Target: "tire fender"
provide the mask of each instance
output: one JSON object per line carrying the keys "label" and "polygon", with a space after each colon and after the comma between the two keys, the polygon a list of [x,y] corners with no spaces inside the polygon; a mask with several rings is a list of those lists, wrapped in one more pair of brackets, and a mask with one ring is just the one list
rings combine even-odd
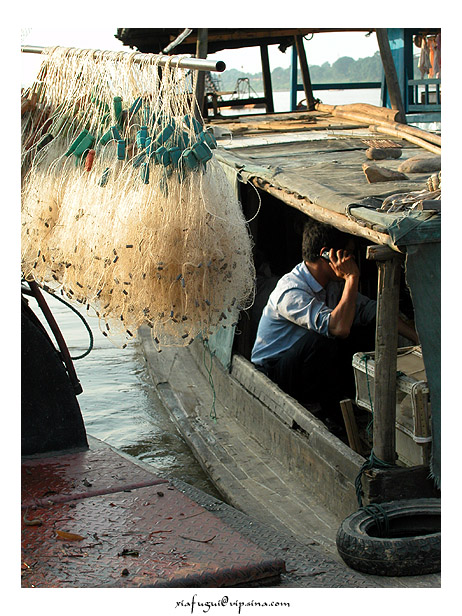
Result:
{"label": "tire fender", "polygon": [[347,517],[342,523],[338,531],[336,541],[339,554],[347,565],[361,572],[379,575],[392,576],[416,575],[439,572],[441,567],[441,513],[440,500],[436,498],[422,498],[387,502],[362,508]]}

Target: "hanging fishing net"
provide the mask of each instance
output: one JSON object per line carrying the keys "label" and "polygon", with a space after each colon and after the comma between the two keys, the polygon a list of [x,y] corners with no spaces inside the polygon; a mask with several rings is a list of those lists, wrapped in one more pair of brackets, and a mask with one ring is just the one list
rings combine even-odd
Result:
{"label": "hanging fishing net", "polygon": [[105,335],[131,337],[143,323],[149,325],[160,344],[188,344],[199,334],[206,338],[220,327],[235,325],[240,310],[252,302],[254,275],[251,241],[239,202],[213,152],[217,142],[196,118],[195,79],[178,66],[178,56],[160,67],[159,57],[128,53],[58,48],[48,49],[35,83],[22,97],[22,276],[44,284],[95,310]]}

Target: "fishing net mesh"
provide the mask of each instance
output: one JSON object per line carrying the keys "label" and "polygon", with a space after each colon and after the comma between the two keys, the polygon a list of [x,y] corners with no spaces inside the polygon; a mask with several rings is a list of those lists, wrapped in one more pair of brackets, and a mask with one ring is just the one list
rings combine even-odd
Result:
{"label": "fishing net mesh", "polygon": [[27,110],[22,116],[22,276],[33,279],[96,311],[104,334],[117,337],[134,336],[140,325],[147,323],[160,344],[189,344],[199,333],[205,338],[222,326],[236,325],[239,310],[252,303],[254,276],[250,235],[238,201],[213,152],[217,142],[195,117],[195,76],[178,67],[178,56],[160,68],[159,58],[127,53],[59,48],[48,49],[35,83],[24,96]]}

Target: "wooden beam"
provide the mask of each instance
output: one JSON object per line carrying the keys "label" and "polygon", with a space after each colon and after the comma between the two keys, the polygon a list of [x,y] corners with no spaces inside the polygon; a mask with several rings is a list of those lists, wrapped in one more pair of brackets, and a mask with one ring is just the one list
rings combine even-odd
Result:
{"label": "wooden beam", "polygon": [[[297,36],[306,36],[313,33],[360,32],[372,32],[374,28],[357,28],[353,29],[345,28],[320,29],[296,28],[290,29],[246,29],[232,30],[226,33],[222,31],[217,32],[214,28],[209,33],[209,42],[229,41],[240,40],[244,41],[248,40],[249,42],[255,39],[268,39],[268,43],[273,38],[276,42],[281,38]],[[196,42],[197,36],[194,31],[185,39],[189,43]],[[177,35],[169,35],[170,41],[174,41]]]}
{"label": "wooden beam", "polygon": [[[398,254],[387,246],[381,245],[373,245],[367,247],[366,258],[369,260],[381,261],[385,261],[391,259]],[[404,255],[402,255],[402,259],[404,259]]]}
{"label": "wooden beam", "polygon": [[396,388],[399,298],[399,291],[401,260],[395,253],[387,255],[383,253],[375,256],[378,268],[377,319],[376,323],[374,399],[373,420],[373,450],[376,457],[389,464],[394,464],[396,460],[396,440],[395,436],[396,412]]}
{"label": "wooden beam", "polygon": [[307,104],[307,110],[311,111],[315,109],[315,102],[312,90],[312,88],[308,65],[302,36],[298,35],[294,37],[295,39],[295,43],[298,57],[300,64],[302,78],[304,91]]}
{"label": "wooden beam", "polygon": [[377,28],[376,32],[378,44],[384,70],[386,82],[392,108],[399,111],[399,121],[405,124],[406,120],[405,111],[403,103],[396,69],[392,55],[386,28]]}
{"label": "wooden beam", "polygon": [[353,404],[352,399],[346,399],[339,402],[346,429],[350,448],[361,455],[363,454],[363,450],[354,413]]}
{"label": "wooden beam", "polygon": [[235,99],[229,99],[220,101],[215,93],[206,94],[208,98],[212,99],[212,102],[207,102],[207,105],[217,109],[223,107],[225,108],[230,107],[243,107],[247,105],[261,105],[266,103],[265,97],[254,97]]}
{"label": "wooden beam", "polygon": [[386,245],[399,253],[398,247],[393,244],[391,238],[388,234],[382,233],[368,227],[361,225],[350,219],[345,215],[322,207],[297,194],[288,192],[281,188],[274,186],[267,181],[259,177],[255,177],[250,180],[256,187],[261,189],[290,206],[295,208],[318,221],[331,225],[342,231],[367,239],[375,243]]}
{"label": "wooden beam", "polygon": [[434,482],[430,476],[428,466],[422,465],[411,467],[396,467],[389,469],[370,469],[363,476],[365,499],[366,497],[369,503],[373,502],[378,503],[393,500],[398,500],[416,498],[441,498],[440,490],[436,488]]}
{"label": "wooden beam", "polygon": [[264,96],[266,100],[266,107],[267,113],[274,113],[274,107],[272,85],[270,66],[269,62],[268,47],[267,45],[260,46],[262,66],[262,72],[264,91]]}
{"label": "wooden beam", "polygon": [[[195,115],[197,120],[201,121],[205,108],[204,100],[205,101],[205,71],[199,71],[197,76],[196,87],[196,110]],[[203,59],[207,58],[208,44],[208,29],[204,28],[199,28],[196,49],[196,57]]]}

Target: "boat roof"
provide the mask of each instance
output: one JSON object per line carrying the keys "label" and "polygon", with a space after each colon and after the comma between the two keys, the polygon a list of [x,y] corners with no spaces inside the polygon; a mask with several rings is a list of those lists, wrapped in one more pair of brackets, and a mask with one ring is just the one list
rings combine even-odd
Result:
{"label": "boat roof", "polygon": [[[371,141],[380,142],[380,135],[371,131],[368,126],[355,124],[319,111],[299,113],[250,115],[237,118],[211,120],[210,125],[218,139],[217,157],[244,181],[250,181],[261,188],[276,191],[280,199],[314,217],[354,234],[394,248],[401,242],[408,243],[412,238],[404,236],[413,231],[413,239],[418,232],[421,242],[440,242],[440,211],[434,210],[387,212],[378,210],[386,197],[399,193],[405,194],[426,189],[426,183],[430,173],[407,173],[407,179],[369,184],[363,169],[363,163],[377,163],[365,157]],[[432,158],[433,154],[403,139],[393,138],[392,142],[401,148],[401,157],[393,160],[377,161],[378,166],[396,171],[403,161],[415,156]]]}
{"label": "boat roof", "polygon": [[[345,32],[352,31],[373,32],[374,28],[276,28],[210,28],[208,32],[208,54],[227,49],[278,44],[284,49],[292,45],[294,36],[306,36],[310,34],[324,32]],[[125,45],[135,48],[144,53],[160,53],[183,32],[184,28],[118,28],[115,37]],[[194,28],[182,42],[175,46],[175,54],[195,53],[198,36],[198,29]]]}
{"label": "boat roof", "polygon": [[[281,51],[294,44],[294,36],[306,36],[319,33],[352,32],[373,33],[376,28],[209,28],[207,32],[207,53],[212,54],[225,49],[231,49],[279,44]],[[145,53],[160,53],[171,43],[177,39],[185,30],[184,28],[118,28],[115,37],[125,45]],[[174,47],[175,54],[195,54],[199,29],[193,27],[185,38]],[[440,28],[413,28],[411,33],[425,35],[438,33]]]}

